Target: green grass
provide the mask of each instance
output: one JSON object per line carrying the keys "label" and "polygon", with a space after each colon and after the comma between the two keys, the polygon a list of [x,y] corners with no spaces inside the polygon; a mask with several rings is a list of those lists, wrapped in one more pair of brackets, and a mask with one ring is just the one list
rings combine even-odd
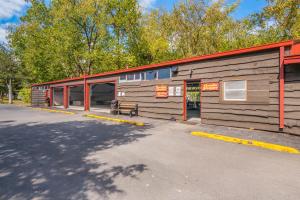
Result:
{"label": "green grass", "polygon": [[[29,106],[30,104],[29,103],[25,103],[20,100],[13,100],[13,103],[11,104],[16,105]],[[9,98],[3,98],[5,99],[0,99],[0,104],[9,104],[8,99]]]}

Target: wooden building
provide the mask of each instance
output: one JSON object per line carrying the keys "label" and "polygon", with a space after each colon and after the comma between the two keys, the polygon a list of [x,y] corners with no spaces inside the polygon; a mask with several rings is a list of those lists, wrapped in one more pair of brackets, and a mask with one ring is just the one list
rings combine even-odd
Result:
{"label": "wooden building", "polygon": [[65,108],[101,111],[108,111],[111,100],[116,99],[120,102],[133,103],[138,104],[139,116],[171,120],[180,120],[201,119],[201,123],[288,133],[300,135],[300,43],[296,41],[287,41],[260,46],[177,60],[143,66],[110,72],[32,85],[32,106],[45,106],[45,97],[49,97],[50,105]]}

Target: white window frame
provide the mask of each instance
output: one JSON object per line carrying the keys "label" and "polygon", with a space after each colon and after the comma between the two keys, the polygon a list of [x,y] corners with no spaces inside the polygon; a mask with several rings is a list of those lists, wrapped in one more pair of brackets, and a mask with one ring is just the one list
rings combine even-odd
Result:
{"label": "white window frame", "polygon": [[127,74],[125,74],[125,80],[121,80],[121,74],[119,77],[119,81],[120,83],[128,81],[127,80]]}
{"label": "white window frame", "polygon": [[[247,101],[247,81],[245,80],[232,80],[228,81],[224,81],[223,84],[223,100],[226,101]],[[237,81],[241,81],[245,82],[245,87],[242,89],[229,89],[229,91],[245,91],[245,98],[243,99],[226,99],[226,92],[227,90],[228,92],[228,88],[226,91],[226,84],[228,82],[239,82]]]}
{"label": "white window frame", "polygon": [[[135,73],[128,73],[130,74],[126,74],[126,82],[132,82],[136,81],[135,78]],[[131,74],[133,75],[133,80],[128,80],[128,75]]]}
{"label": "white window frame", "polygon": [[[141,73],[144,73],[142,72],[138,72],[134,73],[135,72],[129,74],[133,74],[134,78],[133,80],[128,80],[127,78],[128,74],[125,75],[126,79],[125,77],[125,80],[121,80],[121,76],[119,76],[119,82],[121,83],[126,82],[130,82],[141,81]],[[138,79],[136,79],[136,74],[140,74],[140,78]]]}
{"label": "white window frame", "polygon": [[[125,74],[125,78],[126,76],[125,80],[121,80],[121,74],[119,77],[119,83],[129,82],[142,81],[151,81],[151,80],[147,80],[147,74],[148,70],[145,71],[139,72],[133,73],[135,72],[131,72],[130,74],[132,73],[134,76],[134,80],[128,80],[127,78],[128,74]],[[155,71],[156,77],[156,78],[152,80],[164,80],[164,79],[158,79],[158,72],[159,68],[158,70],[149,70],[150,71]],[[167,68],[169,69],[170,77],[168,78],[165,79],[170,79],[172,78],[172,72],[171,67]],[[138,73],[140,74],[140,78],[138,79],[136,79],[136,74]],[[144,78],[146,79],[142,80],[142,74],[144,74]]]}

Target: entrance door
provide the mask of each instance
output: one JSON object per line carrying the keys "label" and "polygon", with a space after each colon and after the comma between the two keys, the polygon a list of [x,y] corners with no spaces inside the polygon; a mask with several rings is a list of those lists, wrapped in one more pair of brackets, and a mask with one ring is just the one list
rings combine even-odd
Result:
{"label": "entrance door", "polygon": [[201,115],[200,108],[201,108],[200,103],[201,105],[200,98],[200,91],[201,93],[200,86],[200,80],[196,81],[192,80],[194,81],[187,81],[186,84],[186,116],[187,120],[200,120]]}

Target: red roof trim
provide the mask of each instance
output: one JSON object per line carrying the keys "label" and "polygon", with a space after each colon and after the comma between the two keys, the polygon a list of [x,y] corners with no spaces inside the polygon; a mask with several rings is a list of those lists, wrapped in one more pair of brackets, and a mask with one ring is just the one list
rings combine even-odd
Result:
{"label": "red roof trim", "polygon": [[[254,52],[271,49],[278,48],[284,46],[290,46],[294,44],[294,40],[291,40],[287,41],[275,43],[246,48],[216,53],[207,55],[197,56],[189,58],[175,60],[163,62],[162,63],[146,65],[133,68],[117,70],[115,71],[106,72],[97,74],[86,76],[86,78],[92,78],[118,74],[123,73],[132,72],[156,68],[169,66],[193,62],[218,58],[229,56],[237,55],[241,54]],[[47,82],[39,84],[35,84],[31,86],[34,86],[58,83],[76,80],[80,80],[85,78],[83,77],[78,77],[76,78],[66,79],[62,80]]]}
{"label": "red roof trim", "polygon": [[74,78],[69,78],[60,80],[45,82],[38,84],[40,83],[34,84],[31,85],[33,86],[38,86],[42,85],[53,84],[65,82],[72,81],[81,80],[85,78],[83,77],[72,77]]}
{"label": "red roof trim", "polygon": [[295,64],[300,63],[300,55],[296,56],[289,56],[285,57],[284,62],[284,64],[287,64],[285,65],[290,64]]}

